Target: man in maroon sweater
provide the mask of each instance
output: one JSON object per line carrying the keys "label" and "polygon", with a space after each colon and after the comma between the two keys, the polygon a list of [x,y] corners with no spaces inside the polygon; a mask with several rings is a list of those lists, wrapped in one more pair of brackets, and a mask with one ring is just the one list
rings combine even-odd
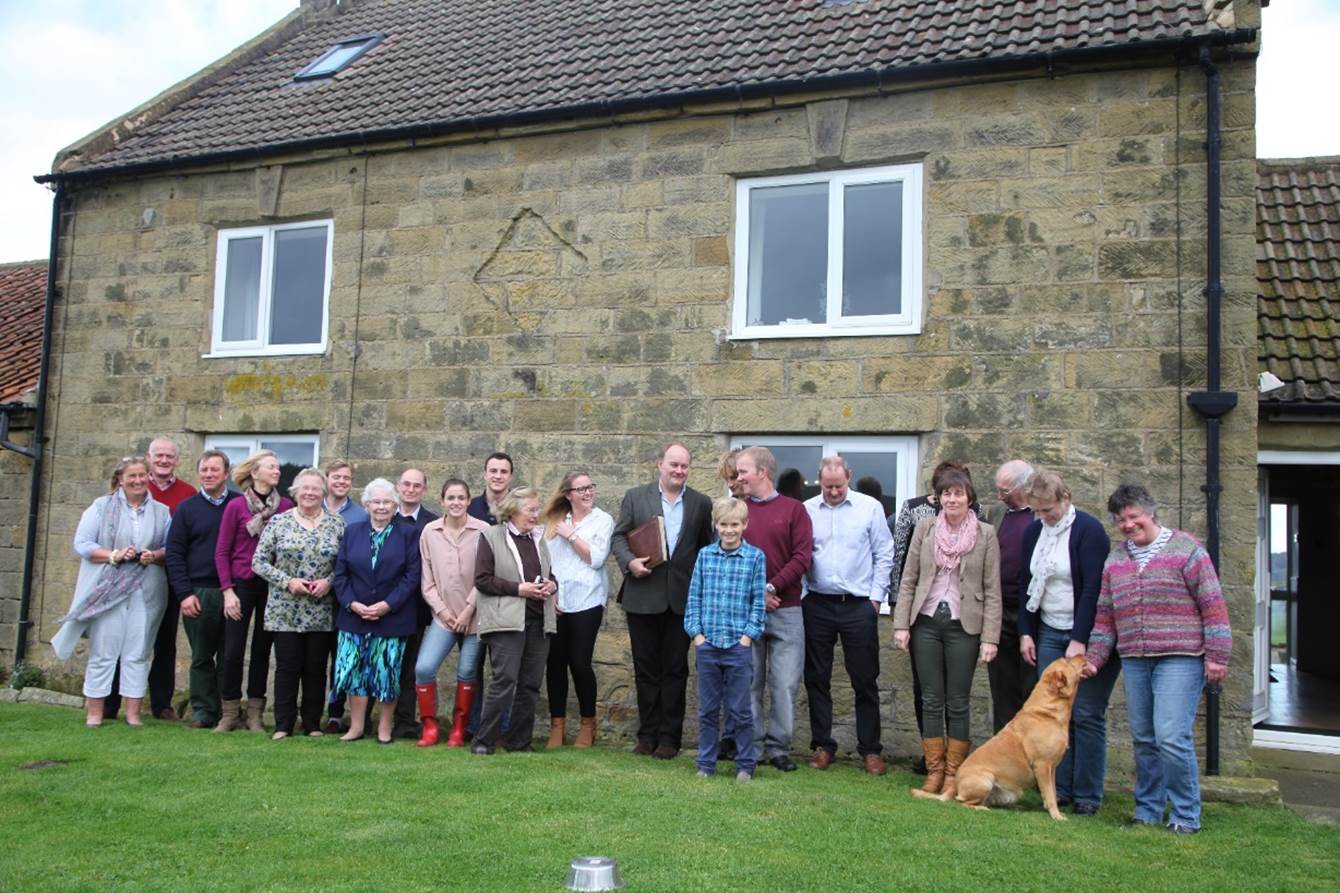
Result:
{"label": "man in maroon sweater", "polygon": [[[770,450],[762,447],[748,447],[736,459],[738,478],[749,498],[749,523],[745,531],[745,540],[765,553],[767,581],[765,633],[752,644],[753,682],[752,698],[757,762],[765,761],[785,773],[798,768],[789,754],[795,717],[794,702],[803,675],[804,651],[804,629],[801,605],[802,581],[811,563],[813,543],[811,520],[802,502],[776,492],[777,462]],[[764,716],[764,688],[771,698],[771,711]]]}
{"label": "man in maroon sweater", "polygon": [[1003,607],[998,657],[988,665],[994,731],[999,732],[1017,713],[1032,690],[1037,670],[1025,662],[1020,652],[1017,620],[1020,607],[1019,582],[1023,559],[1023,534],[1033,519],[1025,494],[1034,472],[1033,467],[1022,460],[1011,460],[1000,467],[995,474],[995,489],[999,502],[988,512],[988,521],[995,527],[1000,550],[1000,579]]}

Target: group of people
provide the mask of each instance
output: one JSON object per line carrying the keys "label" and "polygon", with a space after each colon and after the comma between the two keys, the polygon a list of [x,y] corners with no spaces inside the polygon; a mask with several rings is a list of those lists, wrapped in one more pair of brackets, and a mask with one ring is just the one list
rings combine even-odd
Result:
{"label": "group of people", "polygon": [[[1113,547],[1101,522],[1074,506],[1060,475],[1011,460],[995,473],[996,506],[983,513],[967,466],[950,459],[934,468],[930,490],[887,518],[880,500],[853,487],[847,460],[827,455],[818,469],[819,494],[802,501],[779,492],[777,459],[763,446],[731,451],[718,473],[729,495],[714,500],[686,485],[693,457],[683,444],[670,443],[657,455],[655,480],[624,493],[617,520],[597,506],[595,481],[581,470],[567,474],[546,503],[533,487],[514,487],[514,463],[505,452],[486,457],[482,494],[455,477],[440,487],[441,517],[423,506],[427,476],[411,467],[394,483],[378,477],[352,501],[353,467],[343,460],[298,472],[287,496],[279,493],[280,462],[264,449],[231,468],[225,453],[207,449],[197,461],[198,489],[176,480],[177,447],[165,438],[117,464],[109,491],[85,511],[74,540],[81,565],[72,605],[52,643],[62,658],[87,634],[86,723],[95,727],[116,714],[112,693],[119,688],[130,724],[140,724],[146,692],[154,716],[172,720],[171,687],[178,611],[192,647],[189,724],[197,728],[262,730],[271,651],[274,664],[274,739],[339,731],[346,742],[364,737],[375,701],[379,743],[412,735],[420,746],[469,744],[475,754],[530,750],[541,683],[547,679],[551,749],[566,744],[569,677],[580,714],[575,746],[591,747],[597,734],[594,648],[609,596],[606,559],[615,558],[632,654],[638,712],[635,753],[673,760],[682,748],[690,649],[698,665],[698,774],[712,776],[720,759],[735,759],[737,781],[751,780],[759,762],[790,773],[796,697],[803,680],[809,708],[811,768],[823,771],[837,760],[830,685],[837,642],[854,692],[857,750],[866,773],[885,775],[879,704],[879,615],[892,613],[894,645],[910,653],[927,791],[953,790],[956,771],[970,750],[970,696],[975,666],[987,663],[996,731],[1020,709],[1040,668],[1056,657],[1084,655],[1088,662],[1074,709],[1071,746],[1057,773],[1058,798],[1078,815],[1094,814],[1103,803],[1107,702],[1122,667],[1136,750],[1136,823],[1162,823],[1181,833],[1199,830],[1199,796],[1192,727],[1201,687],[1224,678],[1231,644],[1226,611],[1213,566],[1195,538],[1160,525],[1153,496],[1137,484],[1118,487],[1106,506],[1124,540]],[[437,674],[453,648],[458,654],[451,718],[439,716]],[[643,546],[649,523],[659,532],[660,547]],[[480,697],[484,651],[492,674]]]}

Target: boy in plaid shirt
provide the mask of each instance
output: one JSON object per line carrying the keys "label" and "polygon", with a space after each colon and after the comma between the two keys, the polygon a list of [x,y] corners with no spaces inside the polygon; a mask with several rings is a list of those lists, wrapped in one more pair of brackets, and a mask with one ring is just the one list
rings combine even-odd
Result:
{"label": "boy in plaid shirt", "polygon": [[715,775],[718,743],[719,715],[723,702],[736,739],[736,781],[750,782],[755,764],[754,729],[751,701],[752,664],[751,645],[764,630],[766,577],[764,552],[742,541],[749,509],[742,500],[726,496],[713,502],[713,519],[719,539],[699,552],[689,588],[684,623],[685,632],[693,639],[697,664],[699,719],[698,777]]}

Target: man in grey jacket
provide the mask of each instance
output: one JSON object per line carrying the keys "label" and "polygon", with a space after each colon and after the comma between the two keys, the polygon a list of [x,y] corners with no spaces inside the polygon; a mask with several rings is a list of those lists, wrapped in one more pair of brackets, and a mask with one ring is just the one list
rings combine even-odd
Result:
{"label": "man in grey jacket", "polygon": [[[687,448],[674,442],[662,450],[657,462],[658,480],[626,491],[610,545],[625,579],[619,597],[625,611],[634,664],[639,716],[638,741],[633,752],[661,759],[673,759],[681,747],[688,668],[689,638],[682,627],[688,588],[699,550],[711,542],[711,503],[708,497],[685,485],[692,458]],[[635,555],[628,545],[628,534],[658,515],[663,516],[669,560],[649,569],[649,555]]]}

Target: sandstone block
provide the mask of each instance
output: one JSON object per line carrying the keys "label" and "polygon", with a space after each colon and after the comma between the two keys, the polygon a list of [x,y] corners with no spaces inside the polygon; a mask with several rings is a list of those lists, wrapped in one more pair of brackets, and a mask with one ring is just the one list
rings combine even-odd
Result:
{"label": "sandstone block", "polygon": [[692,373],[693,393],[709,396],[733,396],[755,394],[765,395],[782,394],[785,388],[783,365],[780,361],[768,361],[755,360],[746,362],[729,362],[697,366]]}

